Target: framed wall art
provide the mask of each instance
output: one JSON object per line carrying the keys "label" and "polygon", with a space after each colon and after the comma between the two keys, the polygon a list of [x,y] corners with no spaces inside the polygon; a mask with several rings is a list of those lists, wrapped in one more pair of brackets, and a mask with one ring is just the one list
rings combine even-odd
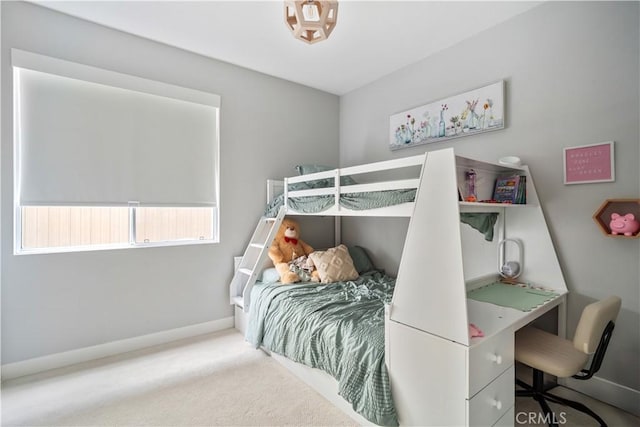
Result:
{"label": "framed wall art", "polygon": [[473,135],[504,128],[504,79],[492,84],[394,114],[390,118],[390,149],[394,150],[429,143],[438,142],[454,138]]}
{"label": "framed wall art", "polygon": [[614,141],[563,148],[564,184],[575,184],[605,182],[610,182],[615,181],[614,154]]}

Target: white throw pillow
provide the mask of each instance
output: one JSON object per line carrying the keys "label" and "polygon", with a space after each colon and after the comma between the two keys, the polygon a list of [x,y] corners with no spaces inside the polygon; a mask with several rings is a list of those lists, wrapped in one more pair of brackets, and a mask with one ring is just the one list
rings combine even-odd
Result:
{"label": "white throw pillow", "polygon": [[320,279],[322,283],[328,283],[342,281],[353,280],[357,279],[359,275],[354,266],[353,261],[345,245],[341,245],[324,251],[314,251],[309,256],[313,262],[319,274]]}

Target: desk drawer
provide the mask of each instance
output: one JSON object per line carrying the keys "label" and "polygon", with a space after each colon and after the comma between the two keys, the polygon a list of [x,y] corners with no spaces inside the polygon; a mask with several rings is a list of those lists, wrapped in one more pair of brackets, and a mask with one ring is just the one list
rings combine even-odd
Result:
{"label": "desk drawer", "polygon": [[495,427],[514,427],[515,423],[515,406],[513,406],[492,426]]}
{"label": "desk drawer", "polygon": [[515,402],[514,382],[515,380],[515,370],[513,364],[506,371],[471,399],[467,401],[468,405],[467,415],[469,416],[468,421],[469,426],[491,426],[495,423],[514,406]]}
{"label": "desk drawer", "polygon": [[512,331],[508,330],[488,339],[480,344],[469,349],[468,362],[469,388],[467,398],[471,398],[483,388],[507,369],[514,364],[514,335]]}

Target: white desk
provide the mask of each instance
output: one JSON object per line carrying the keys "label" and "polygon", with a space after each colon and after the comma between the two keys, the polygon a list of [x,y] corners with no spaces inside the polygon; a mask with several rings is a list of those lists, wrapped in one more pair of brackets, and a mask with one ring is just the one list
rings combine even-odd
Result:
{"label": "white desk", "polygon": [[[515,381],[514,344],[516,331],[559,305],[559,330],[562,335],[564,326],[566,291],[560,291],[560,295],[532,311],[526,312],[468,299],[466,303],[470,323],[476,324],[486,336],[480,338],[473,338],[467,346],[402,324],[388,319],[391,340],[402,343],[403,351],[391,352],[388,362],[394,400],[401,425],[449,425],[456,426],[483,425],[514,425]],[[413,369],[416,359],[424,361],[419,369]]]}
{"label": "white desk", "polygon": [[[501,333],[505,330],[509,330],[514,332],[558,306],[564,304],[566,300],[567,291],[553,290],[560,295],[529,312],[525,312],[515,309],[478,301],[467,298],[467,310],[470,323],[480,326],[484,334],[484,338],[472,338],[470,347],[473,347],[494,336]],[[565,319],[562,319],[564,307],[562,305],[559,315],[559,323],[563,323]]]}

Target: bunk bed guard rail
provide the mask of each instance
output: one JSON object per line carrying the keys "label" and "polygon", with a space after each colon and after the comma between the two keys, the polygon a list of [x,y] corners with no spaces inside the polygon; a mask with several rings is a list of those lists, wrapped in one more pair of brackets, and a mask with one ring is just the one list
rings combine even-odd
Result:
{"label": "bunk bed guard rail", "polygon": [[[300,197],[330,195],[334,196],[334,211],[341,211],[339,200],[341,194],[350,193],[364,193],[378,191],[412,189],[418,189],[420,178],[381,181],[371,183],[347,185],[341,184],[342,178],[356,175],[403,169],[416,166],[423,166],[426,154],[413,156],[336,169],[293,177],[284,178],[284,204],[287,211],[291,209],[288,203],[289,198]],[[333,186],[324,186],[320,188],[313,188],[298,190],[289,190],[290,184],[307,183],[314,181],[333,179]]]}

